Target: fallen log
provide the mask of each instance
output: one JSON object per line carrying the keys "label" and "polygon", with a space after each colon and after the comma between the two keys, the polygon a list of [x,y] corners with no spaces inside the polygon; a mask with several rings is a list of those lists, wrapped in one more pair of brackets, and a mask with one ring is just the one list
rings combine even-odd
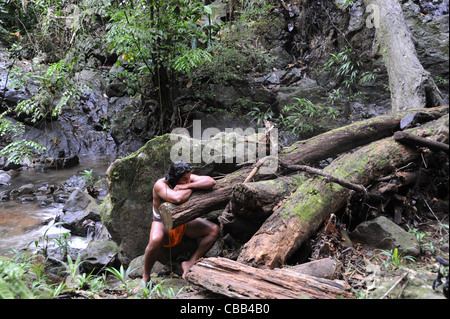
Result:
{"label": "fallen log", "polygon": [[198,217],[217,209],[223,208],[229,200],[232,190],[232,186],[224,187],[219,187],[210,191],[196,191],[188,201],[179,205],[175,205],[170,203],[164,203],[160,205],[159,209],[163,223],[167,229],[171,230]]}
{"label": "fallen log", "polygon": [[416,136],[407,132],[401,131],[397,131],[394,135],[395,140],[398,142],[414,146],[422,147],[426,147],[434,151],[443,151],[447,153],[449,153],[449,145],[447,144],[431,140],[422,137]]}
{"label": "fallen log", "polygon": [[271,214],[273,209],[279,201],[283,200],[294,189],[303,182],[307,178],[302,174],[294,174],[290,176],[284,176],[271,180],[246,183],[241,183],[234,186],[230,199],[230,212],[235,216],[236,216],[256,221],[263,221]]}
{"label": "fallen log", "polygon": [[329,182],[331,182],[339,184],[351,190],[362,193],[367,197],[369,196],[366,188],[363,186],[359,184],[352,183],[336,177],[329,173],[319,169],[304,165],[286,165],[285,169],[297,171],[304,171],[311,174],[315,174],[323,176]]}
{"label": "fallen log", "polygon": [[[305,165],[315,163],[321,160],[336,156],[340,154],[384,137],[389,136],[398,128],[403,117],[411,113],[416,113],[418,110],[410,110],[382,116],[362,121],[324,133],[304,141],[296,142],[290,147],[280,152],[277,160],[287,165]],[[176,205],[164,202],[159,209],[163,216],[163,220],[167,228],[171,229],[196,218],[204,215],[216,209],[225,207],[232,193],[232,186],[248,181],[248,176],[252,176],[255,181],[268,180],[278,177],[274,174],[259,174],[250,165],[239,169],[218,180],[215,188],[207,192],[195,192],[188,201],[180,205]],[[426,119],[437,118],[448,113],[448,106],[419,110],[431,116]],[[284,174],[279,170],[278,175]]]}
{"label": "fallen log", "polygon": [[218,294],[232,298],[245,299],[299,299],[303,298],[318,299],[332,299],[345,298],[350,299],[354,298],[352,294],[348,292],[344,286],[338,282],[295,272],[291,270],[280,269],[272,270],[254,268],[228,259],[227,258],[203,258],[196,262],[186,275],[186,280],[194,284],[202,287]]}
{"label": "fallen log", "polygon": [[418,112],[429,115],[431,117],[425,117],[419,120],[427,121],[437,119],[448,113],[448,105],[434,108],[397,112],[392,114],[380,116],[366,120],[357,122],[313,137],[307,140],[295,142],[291,146],[280,153],[280,158],[285,164],[300,165],[298,164],[309,165],[330,157],[334,157],[338,155],[380,139],[391,136],[399,128],[401,120],[409,114],[414,114]]}
{"label": "fallen log", "polygon": [[[330,214],[335,213],[344,206],[351,192],[348,188],[328,182],[325,177],[315,176],[302,183],[297,189],[264,223],[254,235],[243,247],[237,261],[256,267],[267,268],[277,268],[284,264],[289,257],[311,236],[317,231],[323,222]],[[372,180],[388,174],[396,168],[404,165],[420,157],[420,151],[414,148],[402,146],[391,137],[367,145],[350,154],[342,155],[323,170],[343,180],[357,184],[368,185]],[[425,134],[437,135],[444,127],[448,127],[448,117],[444,116],[438,120],[426,124],[418,128],[407,130],[413,134],[418,136]]]}

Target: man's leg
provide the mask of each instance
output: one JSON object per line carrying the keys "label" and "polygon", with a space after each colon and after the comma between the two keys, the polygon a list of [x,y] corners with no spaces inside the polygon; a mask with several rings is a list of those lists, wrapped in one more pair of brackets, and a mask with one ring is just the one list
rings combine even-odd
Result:
{"label": "man's leg", "polygon": [[162,246],[168,244],[169,240],[169,235],[167,230],[161,222],[154,221],[153,220],[149,238],[149,242],[145,250],[144,261],[144,268],[143,281],[147,283],[150,279],[150,274],[151,270],[159,255],[160,250]]}
{"label": "man's leg", "polygon": [[185,278],[185,276],[189,270],[198,259],[208,252],[216,241],[219,235],[220,228],[216,224],[201,218],[199,218],[187,223],[185,235],[190,238],[196,239],[201,238],[198,244],[198,248],[197,249],[192,256],[191,259],[182,263],[183,273],[182,277]]}

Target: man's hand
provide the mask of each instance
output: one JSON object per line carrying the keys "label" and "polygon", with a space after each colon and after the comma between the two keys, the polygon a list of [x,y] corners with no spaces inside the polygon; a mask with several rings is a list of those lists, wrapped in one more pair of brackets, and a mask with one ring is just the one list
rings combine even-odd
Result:
{"label": "man's hand", "polygon": [[175,186],[173,190],[175,191],[184,190],[190,189],[190,183],[186,183],[188,184],[179,184]]}

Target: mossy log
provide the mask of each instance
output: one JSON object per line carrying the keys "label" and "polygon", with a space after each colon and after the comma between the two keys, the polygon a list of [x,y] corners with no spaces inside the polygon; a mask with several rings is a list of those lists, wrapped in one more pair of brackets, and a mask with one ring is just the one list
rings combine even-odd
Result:
{"label": "mossy log", "polygon": [[439,107],[427,109],[402,111],[380,116],[366,120],[357,122],[316,136],[306,140],[293,143],[290,147],[284,150],[280,154],[280,160],[287,165],[310,165],[327,158],[334,157],[338,155],[380,139],[391,136],[398,130],[402,119],[409,114],[420,112],[430,116],[423,117],[424,121],[436,119],[448,113],[448,105]]}
{"label": "mossy log", "polygon": [[[324,133],[304,141],[296,142],[290,147],[279,153],[278,160],[287,165],[312,164],[324,159],[335,156],[371,142],[391,135],[398,129],[402,118],[409,114],[418,112],[416,110],[410,110],[382,116],[354,123],[350,125]],[[220,208],[224,208],[231,197],[234,186],[243,183],[252,171],[252,166],[246,166],[228,174],[217,182],[216,188],[207,192],[195,192],[188,201],[180,205],[176,205],[164,202],[159,208],[166,226],[170,229]],[[448,113],[448,106],[419,110],[429,115],[428,119],[436,119]],[[278,177],[274,174],[256,174],[252,181],[272,180]],[[280,170],[277,175],[284,174]],[[265,207],[267,213],[270,207]],[[249,193],[251,187],[249,183]],[[236,186],[245,188],[246,186]]]}
{"label": "mossy log", "polygon": [[303,298],[316,299],[334,299],[343,298],[352,299],[353,297],[342,284],[331,280],[312,276],[285,269],[268,270],[255,268],[224,258],[208,258],[201,259],[191,268],[186,277],[189,282],[207,289],[213,292],[227,297],[241,299],[299,299]]}
{"label": "mossy log", "polygon": [[237,184],[233,187],[230,199],[230,212],[235,216],[236,216],[255,221],[264,221],[267,217],[271,215],[273,208],[282,200],[287,196],[299,185],[306,179],[305,174],[299,173],[288,176],[284,176],[271,180]]}
{"label": "mossy log", "polygon": [[[243,247],[237,261],[256,267],[267,268],[277,268],[284,264],[291,255],[311,236],[317,231],[325,219],[343,207],[352,191],[340,185],[328,182],[326,178],[319,176],[313,176],[299,186],[295,192],[267,219],[261,227]],[[339,157],[323,170],[334,176],[352,183],[367,186],[372,180],[391,173],[396,168],[402,166],[420,157],[420,150],[396,142],[392,136],[365,146],[350,154],[346,154]],[[433,140],[447,128],[448,129],[449,116],[444,116],[437,120],[407,131],[416,136],[430,136]]]}

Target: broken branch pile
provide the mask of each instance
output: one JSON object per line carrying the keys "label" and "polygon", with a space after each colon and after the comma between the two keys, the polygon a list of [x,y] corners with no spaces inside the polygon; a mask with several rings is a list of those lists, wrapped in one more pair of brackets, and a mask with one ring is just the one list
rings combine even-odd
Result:
{"label": "broken branch pile", "polygon": [[[360,122],[295,143],[280,153],[278,159],[280,164],[277,173],[272,175],[255,174],[249,183],[248,176],[256,171],[251,167],[243,167],[219,180],[214,190],[193,195],[187,202],[177,206],[169,203],[161,205],[160,210],[168,228],[175,227],[195,218],[205,215],[215,209],[225,209],[226,217],[218,220],[238,218],[257,224],[259,228],[243,246],[236,263],[228,260],[204,260],[192,267],[187,277],[189,281],[230,297],[275,298],[271,293],[272,286],[263,286],[260,282],[270,282],[283,275],[286,280],[272,284],[282,289],[295,290],[291,293],[276,291],[285,298],[307,296],[314,298],[336,298],[338,293],[326,291],[317,287],[313,291],[302,291],[314,280],[310,278],[292,278],[285,272],[281,275],[279,270],[272,269],[282,267],[293,254],[313,235],[317,232],[329,216],[341,210],[356,191],[366,197],[379,198],[391,190],[381,188],[368,190],[372,182],[393,174],[405,185],[414,181],[414,174],[400,173],[398,169],[421,157],[423,146],[433,151],[445,151],[448,155],[448,114],[448,106],[436,108],[421,110],[418,114],[426,114],[426,123],[392,135],[400,129],[400,121],[407,115],[411,115],[415,111],[407,111]],[[331,157],[336,159],[323,170],[309,166]],[[394,187],[387,182],[386,188]]]}

